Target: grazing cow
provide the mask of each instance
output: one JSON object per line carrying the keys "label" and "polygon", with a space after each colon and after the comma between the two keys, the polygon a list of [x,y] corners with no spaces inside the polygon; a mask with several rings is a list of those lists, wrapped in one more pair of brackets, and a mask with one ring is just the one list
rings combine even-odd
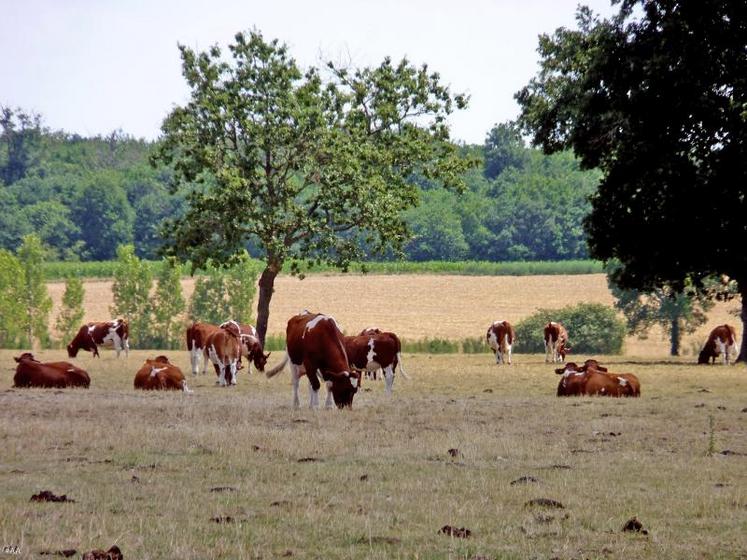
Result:
{"label": "grazing cow", "polygon": [[153,359],[147,359],[143,365],[136,374],[134,380],[134,388],[145,390],[180,390],[186,393],[192,392],[187,386],[186,381],[182,372],[179,368],[169,362],[167,356],[158,356]]}
{"label": "grazing cow", "polygon": [[496,321],[487,329],[486,341],[490,348],[494,351],[496,358],[496,364],[505,363],[511,364],[512,346],[516,339],[514,328],[508,321]]}
{"label": "grazing cow", "polygon": [[[258,371],[263,372],[268,358],[271,353],[265,354],[256,329],[253,325],[241,324],[233,320],[230,320],[221,324],[220,328],[231,330],[239,337],[241,345],[241,356],[246,357],[248,362],[253,362]],[[242,369],[241,358],[236,369]]]}
{"label": "grazing cow", "polygon": [[67,347],[68,354],[70,358],[75,358],[80,349],[93,352],[93,357],[99,357],[98,346],[111,342],[118,357],[123,350],[128,357],[129,348],[128,335],[129,334],[127,322],[122,319],[102,322],[91,322],[82,326],[74,338]]}
{"label": "grazing cow", "polygon": [[720,355],[723,355],[723,364],[727,365],[736,358],[737,352],[737,340],[735,328],[726,324],[715,327],[712,331],[698,357],[698,364],[702,364],[715,363],[716,358]]}
{"label": "grazing cow", "polygon": [[286,355],[282,362],[265,373],[269,379],[282,370],[290,360],[290,365],[293,390],[293,406],[297,408],[299,404],[298,389],[301,376],[306,375],[310,384],[310,407],[316,409],[319,405],[318,394],[320,386],[319,375],[324,380],[327,388],[327,396],[326,407],[331,407],[332,399],[338,408],[351,407],[354,395],[360,387],[361,374],[350,369],[343,336],[337,323],[331,316],[304,312],[289,319],[286,331]]}
{"label": "grazing cow", "polygon": [[403,368],[401,354],[401,346],[398,338],[394,333],[384,332],[379,332],[375,334],[365,334],[357,336],[344,336],[345,348],[350,366],[360,371],[370,372],[374,373],[380,369],[384,370],[385,380],[385,390],[388,395],[392,393],[395,371],[398,364],[404,377],[408,378]]}
{"label": "grazing cow", "polygon": [[568,342],[568,335],[567,331],[563,325],[557,322],[549,322],[544,328],[544,341],[546,352],[545,362],[564,362],[566,354],[570,352],[571,348],[567,346]]}
{"label": "grazing cow", "polygon": [[37,361],[31,353],[26,352],[13,359],[18,363],[14,379],[14,387],[20,388],[31,387],[53,388],[76,387],[88,388],[90,384],[90,378],[86,371],[67,362],[48,362],[44,363]]}
{"label": "grazing cow", "polygon": [[215,368],[218,379],[215,384],[222,386],[237,384],[237,376],[238,364],[241,354],[241,346],[239,337],[231,330],[219,328],[209,335],[206,341],[208,355]]}
{"label": "grazing cow", "polygon": [[556,369],[555,373],[563,376],[557,388],[557,396],[568,396],[591,395],[619,397],[640,397],[640,382],[634,374],[624,374],[610,373],[604,368],[595,370],[594,365],[599,363],[594,360],[588,360],[582,367],[570,361],[564,368]]}
{"label": "grazing cow", "polygon": [[200,369],[200,359],[202,356],[202,374],[206,373],[208,360],[207,343],[208,336],[219,330],[219,327],[209,323],[195,322],[186,329],[186,338],[187,348],[190,353],[190,362],[193,375],[197,375]]}

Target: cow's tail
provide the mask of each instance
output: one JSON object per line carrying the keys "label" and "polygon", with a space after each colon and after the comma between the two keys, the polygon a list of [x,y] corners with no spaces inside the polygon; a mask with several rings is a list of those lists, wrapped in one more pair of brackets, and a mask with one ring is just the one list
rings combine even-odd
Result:
{"label": "cow's tail", "polygon": [[401,352],[397,352],[397,357],[400,371],[402,374],[404,378],[409,380],[410,378],[407,374],[404,369],[403,362],[401,354]]}
{"label": "cow's tail", "polygon": [[279,364],[272,368],[265,371],[267,378],[272,378],[277,374],[284,369],[289,359],[289,356],[286,350],[285,356]]}

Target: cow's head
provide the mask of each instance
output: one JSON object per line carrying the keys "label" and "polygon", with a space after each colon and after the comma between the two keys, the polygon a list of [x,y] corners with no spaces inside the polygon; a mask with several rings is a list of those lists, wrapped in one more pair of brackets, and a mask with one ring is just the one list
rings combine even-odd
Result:
{"label": "cow's head", "polygon": [[582,369],[584,370],[591,369],[602,372],[608,372],[607,368],[600,365],[598,361],[594,359],[587,359],[584,363]]}
{"label": "cow's head", "polygon": [[354,396],[360,387],[361,381],[361,373],[356,371],[348,372],[347,371],[340,373],[335,373],[329,372],[329,379],[327,385],[332,393],[336,406],[341,409],[346,407],[351,409]]}
{"label": "cow's head", "polygon": [[573,362],[568,362],[570,363],[565,364],[565,367],[555,369],[555,373],[559,375],[578,373],[583,372],[583,369]]}
{"label": "cow's head", "polygon": [[76,357],[79,350],[79,346],[73,342],[71,342],[67,347],[68,356],[71,358],[75,358]]}
{"label": "cow's head", "polygon": [[256,337],[249,335],[241,335],[241,341],[245,346],[247,355],[253,362],[257,370],[263,372],[268,359],[272,352],[264,353],[263,350],[262,345]]}
{"label": "cow's head", "polygon": [[713,355],[707,348],[704,348],[699,354],[698,360],[697,364],[708,364]]}
{"label": "cow's head", "polygon": [[30,361],[34,361],[36,362],[39,361],[35,359],[32,353],[26,352],[17,357],[14,357],[14,360],[18,363],[25,360]]}
{"label": "cow's head", "polygon": [[168,359],[165,355],[159,355],[154,358],[153,361],[163,363],[168,364],[170,363]]}

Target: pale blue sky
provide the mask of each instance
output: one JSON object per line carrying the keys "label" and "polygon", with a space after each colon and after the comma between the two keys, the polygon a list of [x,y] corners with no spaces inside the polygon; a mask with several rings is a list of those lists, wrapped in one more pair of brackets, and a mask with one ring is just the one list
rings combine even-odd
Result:
{"label": "pale blue sky", "polygon": [[[406,56],[415,64],[427,63],[455,91],[471,94],[470,107],[451,118],[453,138],[480,144],[493,124],[515,118],[519,110],[512,96],[537,72],[537,35],[563,25],[573,26],[577,0],[411,0],[321,0],[317,1],[193,0],[0,0],[0,105],[19,107],[41,113],[46,126],[86,135],[105,134],[119,128],[133,136],[154,139],[159,135],[161,121],[174,105],[185,102],[187,91],[181,76],[177,42],[204,50],[212,44],[227,45],[237,31],[258,28],[267,39],[277,38],[288,44],[292,55],[302,66],[318,65],[321,60],[350,60],[354,66],[377,65],[387,54],[396,59]],[[609,0],[590,0],[582,3],[605,15],[612,13]]]}

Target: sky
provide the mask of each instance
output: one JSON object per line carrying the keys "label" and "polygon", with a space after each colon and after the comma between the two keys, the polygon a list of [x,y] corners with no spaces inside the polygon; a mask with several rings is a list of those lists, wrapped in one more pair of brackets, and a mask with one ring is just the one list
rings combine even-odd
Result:
{"label": "sky", "polygon": [[[105,135],[117,129],[138,138],[157,139],[164,116],[188,100],[188,91],[181,73],[178,43],[203,51],[215,44],[225,48],[238,30],[261,30],[266,40],[276,38],[288,45],[291,54],[302,67],[317,66],[327,60],[348,62],[353,66],[377,66],[387,55],[396,61],[404,57],[418,66],[425,63],[454,91],[471,95],[468,108],[452,116],[450,122],[453,139],[481,145],[492,125],[516,118],[519,108],[512,96],[538,72],[537,36],[562,26],[573,27],[577,0],[212,0],[0,0],[0,105],[41,113],[45,127],[86,136]],[[614,12],[609,0],[586,0],[581,3],[606,16]]]}

